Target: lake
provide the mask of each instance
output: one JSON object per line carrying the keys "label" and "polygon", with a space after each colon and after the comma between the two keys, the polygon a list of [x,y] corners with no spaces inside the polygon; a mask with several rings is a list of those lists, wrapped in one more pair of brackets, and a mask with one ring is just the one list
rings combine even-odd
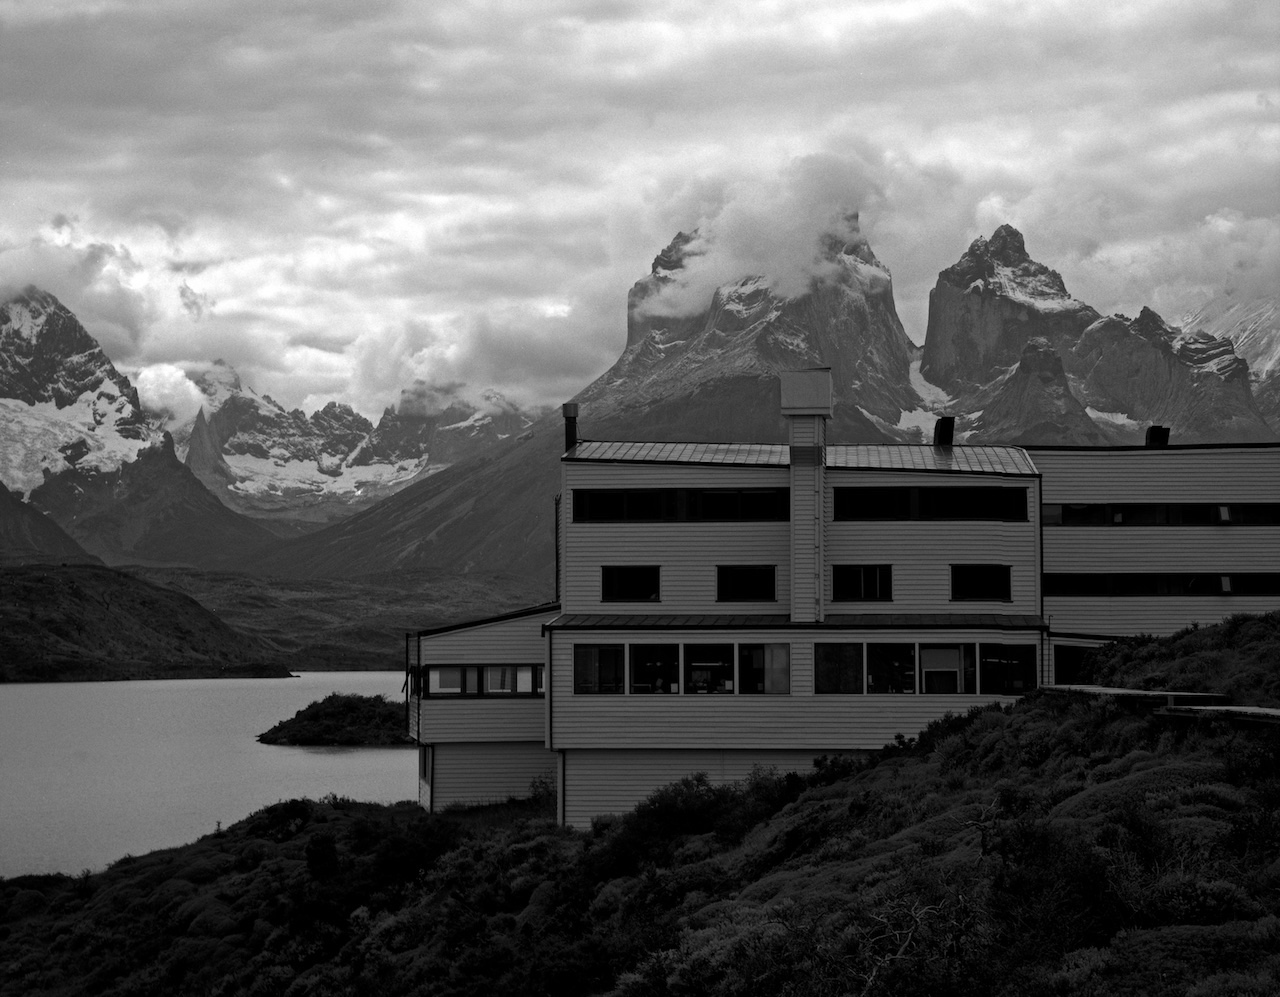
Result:
{"label": "lake", "polygon": [[365,801],[390,802],[417,798],[417,754],[409,748],[305,748],[262,745],[255,737],[331,691],[388,695],[400,702],[403,672],[311,672],[292,679],[208,679],[86,683],[0,684],[0,876],[99,869],[123,856],[184,844],[279,800],[335,794]]}

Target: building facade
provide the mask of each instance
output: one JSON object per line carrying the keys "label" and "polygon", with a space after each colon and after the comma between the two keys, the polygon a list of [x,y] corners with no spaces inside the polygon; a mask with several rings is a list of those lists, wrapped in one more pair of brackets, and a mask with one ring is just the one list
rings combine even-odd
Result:
{"label": "building facade", "polygon": [[1280,606],[1280,446],[1096,450],[950,445],[944,423],[934,445],[830,445],[825,439],[831,392],[827,370],[784,372],[782,402],[791,440],[779,445],[580,442],[569,408],[557,527],[559,603],[417,635],[412,651],[410,727],[419,744],[421,801],[429,808],[525,794],[537,775],[555,780],[561,821],[579,827],[598,814],[626,811],[661,785],[700,770],[717,782],[741,779],[757,766],[805,770],[817,756],[876,750],[899,734],[913,735],[931,720],[982,703],[1011,701],[1032,688],[1069,676],[1083,649],[1116,635],[1156,632]]}

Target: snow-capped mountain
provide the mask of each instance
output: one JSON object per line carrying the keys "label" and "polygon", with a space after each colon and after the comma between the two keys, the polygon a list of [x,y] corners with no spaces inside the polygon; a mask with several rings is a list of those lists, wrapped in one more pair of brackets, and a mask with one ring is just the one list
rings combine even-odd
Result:
{"label": "snow-capped mountain", "polygon": [[1167,425],[1175,442],[1269,441],[1278,438],[1252,395],[1248,361],[1236,353],[1231,341],[1200,329],[1179,330],[1145,307],[1134,320],[1120,315],[1105,317],[1069,294],[1059,274],[1028,256],[1021,233],[1007,225],[997,229],[990,240],[977,238],[956,264],[942,271],[930,297],[929,323],[919,376],[943,392],[935,409],[958,416],[958,438],[971,442],[1095,444],[1141,442],[1147,425]]}
{"label": "snow-capped mountain", "polygon": [[1280,296],[1273,295],[1243,300],[1233,294],[1223,294],[1212,299],[1182,317],[1183,328],[1189,332],[1201,332],[1231,341],[1237,354],[1248,362],[1254,397],[1260,410],[1272,427],[1280,430]]}
{"label": "snow-capped mountain", "polygon": [[176,446],[193,472],[226,506],[256,518],[274,521],[332,522],[367,507],[426,476],[505,437],[525,431],[533,419],[492,391],[484,397],[484,410],[458,399],[433,414],[409,414],[388,406],[376,426],[348,406],[332,401],[309,417],[299,409],[290,410],[243,384],[235,370],[221,360],[205,368],[187,371],[207,401],[193,422],[173,427]]}
{"label": "snow-capped mountain", "polygon": [[14,492],[29,493],[47,477],[79,466],[85,470],[114,471],[160,438],[148,425],[134,386],[114,366],[72,313],[52,295],[30,286],[0,305],[0,480]]}

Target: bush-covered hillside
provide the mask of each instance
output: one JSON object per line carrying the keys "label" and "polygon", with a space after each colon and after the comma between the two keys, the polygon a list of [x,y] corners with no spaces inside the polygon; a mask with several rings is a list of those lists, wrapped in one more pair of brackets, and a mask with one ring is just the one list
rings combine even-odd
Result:
{"label": "bush-covered hillside", "polygon": [[382,696],[370,696],[332,692],[322,700],[312,702],[289,719],[281,721],[257,738],[265,744],[323,746],[406,745],[412,743],[408,740],[405,707]]}
{"label": "bush-covered hillside", "polygon": [[1220,997],[1280,992],[1280,730],[1161,718],[1111,700],[1040,692],[1009,708],[992,707],[944,720],[868,761],[826,759],[806,778],[761,772],[739,787],[717,788],[695,777],[661,790],[631,813],[574,833],[534,815],[499,821],[482,811],[427,816],[412,806],[380,807],[337,801],[281,803],[191,845],[120,862],[100,873],[78,877],[21,877],[0,884],[0,993],[339,995],[814,995],[1050,995]]}

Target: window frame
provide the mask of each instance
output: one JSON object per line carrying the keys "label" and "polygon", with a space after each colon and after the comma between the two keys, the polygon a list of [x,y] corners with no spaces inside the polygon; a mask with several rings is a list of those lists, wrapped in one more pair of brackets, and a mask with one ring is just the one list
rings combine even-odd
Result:
{"label": "window frame", "polygon": [[[1013,603],[1012,564],[983,562],[977,563],[950,563],[950,602],[994,602]],[[987,594],[971,595],[958,595],[956,591],[972,586],[972,577],[981,569],[992,570],[990,569],[1003,569],[1004,585],[998,589],[1005,594],[995,596]],[[958,583],[958,572],[969,572],[971,577],[970,586]]]}
{"label": "window frame", "polygon": [[[893,602],[893,564],[832,564],[831,602],[836,603]],[[858,574],[857,588],[864,594],[860,596],[851,596],[847,594],[851,579],[848,576],[855,570]],[[866,596],[868,572],[873,572],[874,586],[877,594],[873,596]]]}
{"label": "window frame", "polygon": [[[600,603],[638,603],[649,604],[661,602],[661,565],[650,564],[634,565],[611,565],[601,565],[601,578]],[[646,597],[635,597],[617,594],[622,580],[619,573],[626,572],[643,572],[654,572],[654,594]]]}
{"label": "window frame", "polygon": [[[777,602],[777,564],[752,564],[719,564],[715,565],[716,575],[716,602],[731,603],[764,602]],[[767,571],[769,580],[769,595],[729,596],[725,594],[725,575],[731,572],[754,572],[762,572]]]}

